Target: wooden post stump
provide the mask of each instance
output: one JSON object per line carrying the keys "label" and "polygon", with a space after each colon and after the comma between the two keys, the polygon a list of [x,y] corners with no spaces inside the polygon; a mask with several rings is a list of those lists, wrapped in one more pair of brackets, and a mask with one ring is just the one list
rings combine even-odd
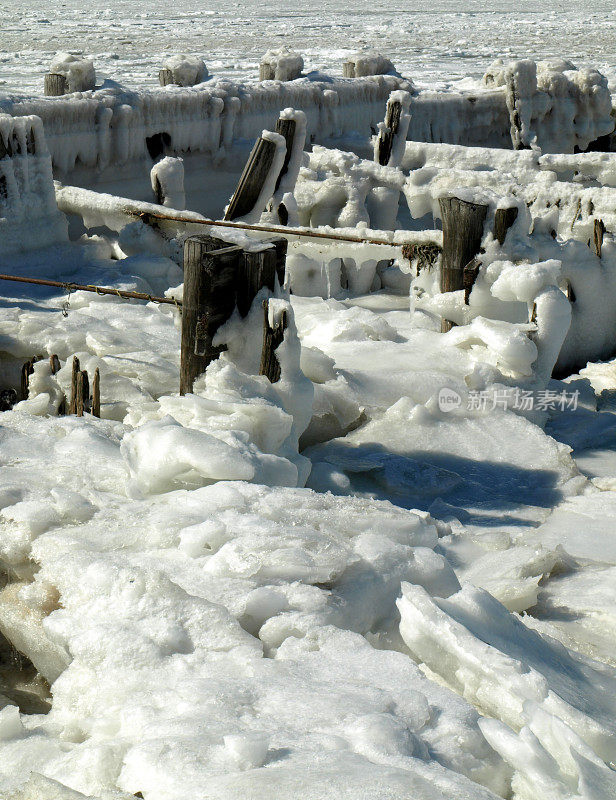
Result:
{"label": "wooden post stump", "polygon": [[208,236],[193,236],[186,239],[184,246],[184,292],[182,308],[181,363],[180,374],[180,395],[192,392],[195,379],[204,372],[211,361],[215,360],[224,348],[213,346],[212,341],[219,327],[230,318],[236,304],[236,284],[243,253],[242,249]]}
{"label": "wooden post stump", "polygon": [[266,287],[273,292],[275,288],[277,254],[275,248],[271,247],[257,252],[244,252],[240,265],[237,284],[237,307],[241,317],[246,317],[249,312],[255,297],[262,287]]}
{"label": "wooden post stump", "polygon": [[158,76],[160,85],[164,87],[165,86],[174,84],[173,74],[172,70],[165,68],[159,70]]}
{"label": "wooden post stump", "polygon": [[379,164],[386,167],[391,157],[394,139],[398,131],[402,113],[402,105],[399,100],[394,101],[388,100],[384,126],[380,131],[377,146],[377,159]]}
{"label": "wooden post stump", "polygon": [[286,144],[286,155],[279,175],[276,184],[276,190],[278,189],[283,177],[288,171],[289,165],[293,150],[293,146],[296,129],[296,121],[292,119],[279,118],[276,123],[275,132],[283,136]]}
{"label": "wooden post stump", "polygon": [[275,80],[275,71],[273,67],[268,63],[264,62],[260,64],[259,71],[259,81],[271,80]]}
{"label": "wooden post stump", "polygon": [[265,181],[273,164],[277,146],[270,140],[260,137],[255,143],[241,176],[236,189],[224,216],[224,220],[232,221],[244,216],[252,211],[260,195]]}
{"label": "wooden post stump", "polygon": [[602,247],[604,235],[606,229],[602,219],[595,219],[594,223],[592,245],[591,250],[601,259],[602,251]]}
{"label": "wooden post stump", "polygon": [[37,356],[34,356],[23,364],[21,372],[21,399],[25,401],[28,397],[29,389],[29,381],[30,375],[32,375],[34,371],[34,364],[39,360]]}
{"label": "wooden post stump", "polygon": [[87,371],[79,371],[77,377],[76,406],[75,412],[77,416],[83,416],[85,412],[89,410],[90,403],[89,380]]}
{"label": "wooden post stump", "polygon": [[494,237],[498,240],[499,244],[503,245],[509,228],[514,224],[518,216],[518,207],[510,207],[508,208],[500,208],[495,211],[494,222]]}
{"label": "wooden post stump", "polygon": [[71,398],[69,408],[69,414],[76,414],[77,404],[78,382],[78,376],[80,372],[80,363],[78,357],[74,355],[72,366],[71,389]]}
{"label": "wooden post stump", "polygon": [[[464,283],[464,269],[479,252],[483,235],[483,227],[489,206],[466,201],[453,197],[441,197],[439,201],[443,231],[443,245],[441,269],[441,292],[457,291],[465,288]],[[442,320],[442,332],[447,332],[454,325],[448,320]]]}
{"label": "wooden post stump", "polygon": [[98,418],[101,416],[100,411],[101,402],[100,397],[100,372],[98,367],[97,367],[94,374],[92,389],[92,404],[91,411],[92,415]]}
{"label": "wooden post stump", "polygon": [[57,354],[52,354],[49,359],[50,363],[51,374],[54,375],[60,370],[61,366],[60,361]]}
{"label": "wooden post stump", "polygon": [[259,374],[266,376],[271,383],[275,383],[279,381],[281,376],[281,367],[275,352],[278,347],[284,340],[284,332],[287,326],[287,318],[286,311],[283,310],[279,318],[275,320],[273,325],[270,325],[269,316],[269,301],[263,301],[264,319],[264,329],[262,354]]}
{"label": "wooden post stump", "polygon": [[68,93],[68,84],[66,76],[54,73],[49,73],[45,75],[44,82],[44,92],[45,96],[61,96]]}
{"label": "wooden post stump", "polygon": [[355,78],[355,65],[353,61],[348,61],[343,63],[343,77],[348,78]]}

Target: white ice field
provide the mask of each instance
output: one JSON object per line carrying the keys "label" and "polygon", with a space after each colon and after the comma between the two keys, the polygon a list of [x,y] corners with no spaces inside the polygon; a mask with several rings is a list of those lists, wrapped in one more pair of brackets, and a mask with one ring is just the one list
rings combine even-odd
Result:
{"label": "white ice field", "polygon": [[[286,285],[260,291],[245,319],[236,312],[218,333],[227,348],[185,396],[179,396],[180,320],[175,306],[0,281],[0,390],[18,386],[22,363],[38,354],[26,398],[0,417],[0,800],[442,800],[616,800],[616,153],[573,154],[574,147],[604,133],[606,88],[592,73],[543,69],[543,95],[518,66],[523,135],[537,134],[541,152],[397,140],[388,167],[372,161],[369,119],[383,118],[391,80],[377,103],[360,82],[354,119],[339,84],[315,89],[320,114],[283,111],[299,130],[286,177],[275,187],[285,141],[268,132],[277,154],[249,222],[277,221],[266,205],[284,200],[292,225],[385,240],[387,245],[290,241]],[[616,80],[615,14],[609,4],[517,3],[442,2],[416,11],[381,0],[344,9],[330,1],[294,9],[283,3],[149,6],[127,0],[94,10],[72,0],[36,8],[21,2],[3,4],[0,109],[15,109],[20,95],[38,95],[55,50],[81,49],[94,58],[98,81],[118,79],[130,89],[153,86],[164,59],[181,51],[201,56],[212,76],[254,83],[263,52],[285,41],[303,54],[306,69],[337,75],[350,52],[377,48],[420,86],[476,88],[493,57],[566,57]],[[188,152],[153,164],[142,143],[147,117],[138,95],[109,88],[109,124],[95,141],[70,131],[88,98],[54,99],[63,110],[56,128],[32,116],[0,116],[0,140],[14,151],[0,159],[0,272],[183,298],[180,236],[171,221],[157,230],[126,214],[126,204],[156,212],[185,208],[221,217],[247,152],[248,129],[304,96],[289,83],[282,106],[264,95],[216,82],[212,114],[202,123],[179,88],[172,135]],[[439,265],[401,257],[398,241],[441,248],[439,197],[449,193],[488,205],[479,270],[472,292],[440,292]],[[90,375],[101,372],[101,418],[57,413],[70,388],[73,356]],[[277,383],[259,374],[265,297],[272,315],[288,317]],[[503,243],[492,232],[495,212],[507,205],[518,213]],[[251,250],[256,244],[244,233],[200,228]],[[139,204],[158,184],[166,196],[164,209]],[[600,255],[589,247],[599,217],[607,226]],[[403,128],[415,101],[399,90]],[[454,134],[479,124],[472,114],[451,124]],[[441,316],[458,324],[441,334]],[[334,149],[348,140],[356,153]]]}

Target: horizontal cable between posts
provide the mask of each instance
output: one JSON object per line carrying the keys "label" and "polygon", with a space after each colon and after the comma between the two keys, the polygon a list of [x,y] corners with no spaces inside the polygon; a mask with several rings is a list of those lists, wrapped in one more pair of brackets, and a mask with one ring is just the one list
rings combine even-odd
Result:
{"label": "horizontal cable between posts", "polygon": [[[341,234],[329,233],[280,226],[252,225],[245,223],[206,219],[195,219],[147,212],[131,209],[126,209],[127,214],[139,217],[145,222],[149,220],[157,220],[187,224],[196,224],[217,227],[224,227],[239,230],[253,231],[259,233],[275,233],[285,237],[296,237],[311,238],[360,244],[366,244],[399,247],[415,243],[407,241],[403,242],[390,241],[383,239],[353,237]],[[432,244],[440,249],[440,245],[435,242],[421,242],[421,244]]]}
{"label": "horizontal cable between posts", "polygon": [[0,274],[0,280],[60,288],[69,293],[77,291],[83,291],[95,293],[99,295],[110,295],[125,299],[134,299],[143,300],[160,304],[165,304],[172,305],[181,310],[182,303],[174,298],[158,297],[146,293],[126,291],[113,288],[90,285],[85,285],[69,282],[64,282],[42,279],[4,274]]}

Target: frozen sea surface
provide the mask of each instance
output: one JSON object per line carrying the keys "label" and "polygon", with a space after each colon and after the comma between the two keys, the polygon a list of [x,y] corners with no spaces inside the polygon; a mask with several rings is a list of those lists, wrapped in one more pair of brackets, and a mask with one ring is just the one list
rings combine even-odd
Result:
{"label": "frozen sea surface", "polygon": [[138,0],[116,0],[99,7],[72,0],[52,0],[42,7],[24,0],[0,4],[3,22],[0,62],[0,92],[42,93],[43,77],[56,50],[82,51],[94,55],[99,78],[112,78],[133,87],[155,85],[164,55],[184,51],[202,56],[213,75],[245,80],[257,80],[259,59],[268,48],[287,44],[303,53],[307,71],[320,70],[340,76],[344,59],[357,49],[377,49],[390,57],[401,72],[422,84],[441,86],[468,76],[479,78],[494,57],[519,58],[567,57],[579,66],[592,65],[605,72],[616,84],[616,12],[609,1],[570,3],[542,0],[486,3],[479,0],[442,0],[433,4],[397,2],[360,0],[350,4],[327,0],[299,4],[273,0],[267,3],[209,1],[197,5],[186,0],[158,6]]}

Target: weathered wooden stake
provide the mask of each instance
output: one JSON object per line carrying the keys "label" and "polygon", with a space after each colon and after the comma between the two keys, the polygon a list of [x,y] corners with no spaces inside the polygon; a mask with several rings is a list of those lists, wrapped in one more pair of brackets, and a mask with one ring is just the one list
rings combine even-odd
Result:
{"label": "weathered wooden stake", "polygon": [[283,310],[278,319],[274,321],[274,325],[270,327],[269,318],[269,301],[263,301],[264,319],[264,323],[263,346],[259,374],[266,376],[271,383],[275,383],[279,381],[281,376],[281,367],[275,352],[278,347],[284,340],[284,332],[287,326],[287,318],[286,311]]}
{"label": "weathered wooden stake", "polygon": [[283,136],[286,144],[286,155],[279,175],[276,184],[276,191],[279,187],[283,176],[287,173],[292,153],[296,129],[296,121],[293,119],[279,118],[276,123],[275,132]]}
{"label": "weathered wooden stake", "polygon": [[60,361],[57,354],[52,354],[49,359],[50,363],[51,374],[54,375],[60,370],[61,366]]}
{"label": "weathered wooden stake", "polygon": [[93,416],[100,418],[101,414],[100,385],[100,372],[98,367],[97,367],[94,374],[92,389],[92,403],[91,412]]}
{"label": "weathered wooden stake", "polygon": [[596,255],[601,259],[602,251],[602,247],[604,235],[606,229],[602,219],[595,219],[594,223],[592,244],[591,248]]}
{"label": "weathered wooden stake", "polygon": [[348,61],[343,63],[343,77],[350,78],[355,78],[355,65],[353,61]]}
{"label": "weathered wooden stake", "polygon": [[90,403],[89,384],[88,374],[87,371],[79,371],[77,378],[76,409],[76,416],[83,416],[85,411],[89,410]]}
{"label": "weathered wooden stake", "polygon": [[26,132],[26,148],[27,154],[34,155],[36,151],[36,146],[34,128],[30,127]]}
{"label": "weathered wooden stake", "polygon": [[273,292],[275,288],[277,254],[275,248],[271,247],[257,252],[244,252],[239,268],[237,284],[237,307],[241,316],[245,317],[249,313],[253,300],[261,288],[266,287]]}
{"label": "weathered wooden stake", "polygon": [[21,399],[24,400],[28,398],[29,388],[29,377],[34,373],[34,364],[39,360],[37,356],[34,356],[23,364],[21,372]]}
{"label": "weathered wooden stake", "polygon": [[520,96],[515,73],[511,73],[507,78],[505,87],[510,119],[510,132],[513,148],[515,150],[529,149],[529,146],[523,142],[522,129],[522,124],[520,116],[519,106]]}
{"label": "weathered wooden stake", "polygon": [[80,372],[80,363],[78,357],[74,355],[72,366],[71,389],[71,398],[69,408],[69,414],[76,414],[77,404],[78,382],[78,376]]}
{"label": "weathered wooden stake", "polygon": [[[479,253],[488,206],[463,200],[452,196],[439,198],[443,232],[443,247],[441,269],[441,292],[457,291],[465,288],[464,283],[464,269],[474,258]],[[442,332],[447,332],[453,325],[450,321],[444,319],[442,323]]]}
{"label": "weathered wooden stake", "polygon": [[45,75],[44,82],[44,92],[45,96],[60,96],[68,93],[68,84],[66,76],[54,73],[49,73]]}
{"label": "weathered wooden stake", "polygon": [[180,395],[192,392],[195,379],[204,372],[211,361],[216,359],[224,347],[214,347],[212,341],[218,328],[231,316],[236,304],[236,284],[243,253],[242,249],[208,236],[191,236],[184,241],[184,291],[182,309],[181,357],[180,378]]}
{"label": "weathered wooden stake", "polygon": [[174,84],[173,74],[172,70],[165,68],[159,70],[158,76],[160,85],[164,87],[165,86]]}
{"label": "weathered wooden stake", "polygon": [[252,211],[261,193],[262,188],[272,166],[276,151],[276,145],[270,140],[260,137],[255,143],[238,183],[237,187],[224,216],[224,220],[232,220],[242,217]]}
{"label": "weathered wooden stake", "polygon": [[280,287],[284,287],[286,275],[286,260],[288,248],[288,240],[284,238],[277,238],[270,241],[276,253],[276,263],[275,267]]}
{"label": "weathered wooden stake", "polygon": [[499,244],[503,245],[509,228],[513,225],[517,218],[518,214],[518,208],[516,206],[505,208],[500,208],[495,211],[494,222],[494,237],[498,240]]}
{"label": "weathered wooden stake", "polygon": [[377,146],[377,159],[379,164],[386,167],[390,159],[394,140],[399,128],[402,111],[402,105],[399,100],[394,101],[388,100],[384,126],[380,131]]}
{"label": "weathered wooden stake", "polygon": [[275,71],[273,67],[268,63],[261,63],[259,69],[259,81],[271,80],[275,80]]}

